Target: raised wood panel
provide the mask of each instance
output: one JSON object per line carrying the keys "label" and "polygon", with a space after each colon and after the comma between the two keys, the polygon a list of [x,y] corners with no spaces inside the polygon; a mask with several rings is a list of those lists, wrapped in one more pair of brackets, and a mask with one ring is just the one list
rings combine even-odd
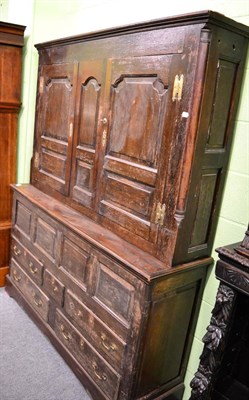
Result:
{"label": "raised wood panel", "polygon": [[20,105],[21,85],[21,59],[22,51],[21,47],[17,47],[9,45],[4,45],[0,44],[0,78],[1,76],[0,85],[0,103],[4,103],[9,105],[18,109]]}
{"label": "raised wood panel", "polygon": [[36,179],[40,179],[42,174],[47,185],[63,194],[67,194],[69,189],[69,170],[71,162],[72,140],[74,124],[74,105],[75,100],[74,95],[76,74],[77,66],[73,64],[44,65],[42,68],[42,76],[39,82],[39,99],[40,109],[42,117],[39,120],[37,126],[37,144],[39,153],[35,155],[34,166],[38,169],[39,173]]}
{"label": "raised wood panel", "polygon": [[229,112],[230,108],[237,66],[235,63],[220,59],[218,60],[217,71],[216,86],[213,101],[213,106],[210,123],[207,143],[209,147],[222,148],[225,144],[225,137],[227,126]]}
{"label": "raised wood panel", "polygon": [[186,347],[188,332],[179,326],[190,326],[191,320],[193,318],[195,306],[194,302],[199,288],[198,282],[188,285],[184,285],[173,290],[173,288],[163,295],[164,297],[153,303],[149,319],[148,324],[145,342],[146,344],[143,357],[140,380],[138,387],[137,398],[141,398],[153,388],[162,386],[166,383],[172,381],[181,375],[181,370],[184,359],[184,350]]}
{"label": "raised wood panel", "polygon": [[204,170],[202,176],[199,192],[197,195],[198,199],[197,207],[196,216],[191,239],[190,248],[190,252],[192,247],[203,245],[206,245],[208,232],[209,224],[213,209],[214,201],[214,195],[218,178],[219,171],[215,170]]}
{"label": "raised wood panel", "polygon": [[80,62],[79,67],[77,90],[77,113],[79,116],[77,123],[74,141],[74,153],[72,171],[72,176],[71,191],[73,199],[85,206],[90,208],[94,208],[94,202],[96,186],[96,154],[97,138],[100,121],[99,114],[101,103],[101,98],[103,82],[103,62],[89,62]]}
{"label": "raised wood panel", "polygon": [[34,238],[34,245],[38,247],[38,249],[44,253],[47,257],[53,260],[55,260],[56,256],[56,241],[57,233],[56,229],[47,222],[40,217],[39,216],[36,220]]}
{"label": "raised wood panel", "polygon": [[170,70],[173,56],[154,56],[109,60],[106,86],[109,85],[109,118],[105,156],[103,162],[103,171],[101,178],[100,202],[99,207],[100,213],[117,224],[147,240],[155,241],[157,228],[151,223],[157,200],[155,196],[155,188],[159,186],[158,168],[164,127],[164,120],[167,109],[168,93],[168,88],[172,81]]}
{"label": "raised wood panel", "polygon": [[16,202],[15,217],[15,227],[23,233],[30,238],[31,232],[31,231],[32,211],[25,206],[25,205],[18,201]]}
{"label": "raised wood panel", "polygon": [[87,263],[89,259],[89,248],[82,248],[82,242],[80,247],[74,242],[65,236],[63,239],[61,261],[60,268],[71,276],[79,283],[85,287],[86,283],[86,277]]}
{"label": "raised wood panel", "polygon": [[108,268],[103,264],[99,263],[98,267],[97,276],[97,282],[95,294],[95,297],[103,306],[108,308],[112,314],[113,314],[125,324],[130,324],[132,317],[132,310],[134,306],[134,293],[135,289],[134,287]]}

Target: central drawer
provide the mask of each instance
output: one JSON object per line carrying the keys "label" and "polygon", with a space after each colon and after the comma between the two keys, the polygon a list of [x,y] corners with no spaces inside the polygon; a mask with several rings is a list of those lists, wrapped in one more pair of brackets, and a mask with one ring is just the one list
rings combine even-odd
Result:
{"label": "central drawer", "polygon": [[88,340],[93,344],[97,351],[101,354],[113,365],[118,369],[122,367],[122,363],[124,359],[124,354],[126,343],[112,331],[85,305],[72,293],[66,290],[64,308],[67,314],[70,316],[72,320]]}
{"label": "central drawer", "polygon": [[105,395],[111,400],[117,399],[120,382],[120,376],[96,351],[85,338],[69,321],[57,308],[55,319],[55,333],[59,339],[82,366],[85,371],[94,381]]}

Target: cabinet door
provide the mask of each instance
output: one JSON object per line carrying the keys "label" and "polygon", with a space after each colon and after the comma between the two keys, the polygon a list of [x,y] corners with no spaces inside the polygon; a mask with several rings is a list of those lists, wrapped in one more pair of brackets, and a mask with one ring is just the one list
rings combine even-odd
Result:
{"label": "cabinet door", "polygon": [[[109,60],[107,68],[106,87],[109,87],[108,102],[103,111],[108,119],[108,126],[102,131],[102,142],[104,157],[100,162],[101,166],[98,181],[102,183],[99,192],[99,213],[120,226],[147,240],[155,242],[157,234],[158,226],[155,222],[155,213],[158,202],[162,201],[163,190],[163,168],[162,157],[165,145],[161,145],[167,130],[165,126],[166,115],[172,102],[169,93],[169,89],[174,80],[172,68],[172,55],[152,56]],[[162,173],[158,173],[161,168]]]}
{"label": "cabinet door", "polygon": [[92,209],[95,196],[96,182],[96,170],[97,166],[96,162],[97,154],[96,149],[99,126],[101,122],[99,119],[99,113],[101,106],[101,102],[103,90],[103,80],[102,76],[105,71],[103,67],[103,63],[99,61],[80,62],[77,84],[77,100],[76,113],[78,117],[74,135],[74,144],[72,162],[71,197],[79,203]]}
{"label": "cabinet door", "polygon": [[38,174],[37,179],[47,186],[65,195],[68,195],[72,143],[73,125],[75,96],[74,91],[77,66],[73,64],[56,64],[52,65],[46,65],[42,66],[40,74],[38,108],[39,106],[39,118],[37,124],[36,141],[37,139],[34,166]]}

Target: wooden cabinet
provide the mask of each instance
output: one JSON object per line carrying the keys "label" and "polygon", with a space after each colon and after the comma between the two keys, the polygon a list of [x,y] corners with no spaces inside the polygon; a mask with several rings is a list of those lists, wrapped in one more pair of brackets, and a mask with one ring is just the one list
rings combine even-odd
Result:
{"label": "wooden cabinet", "polygon": [[204,285],[207,266],[213,261],[209,257],[180,266],[176,270],[165,266],[162,262],[129,243],[95,222],[47,195],[30,185],[21,185],[14,188],[11,271],[9,281],[13,286],[7,289],[22,302],[59,350],[95,399],[123,399],[158,398],[162,395],[169,397],[173,392],[176,399],[180,399],[183,391],[183,381],[194,328]]}
{"label": "wooden cabinet", "polygon": [[9,292],[21,302],[72,367],[95,400],[135,400],[156,399],[181,400],[184,388],[183,381],[208,265],[212,262],[210,255],[231,143],[233,126],[246,54],[248,30],[244,26],[213,12],[201,12],[194,14],[165,19],[39,44],[39,71],[34,149],[31,172],[31,184],[14,186],[12,259]]}
{"label": "wooden cabinet", "polygon": [[5,277],[9,270],[9,252],[11,221],[11,206],[12,202],[11,191],[9,185],[16,181],[16,153],[17,131],[17,119],[20,108],[21,76],[22,48],[24,41],[23,37],[25,27],[8,23],[0,22],[0,117],[0,210],[0,286],[5,285]]}
{"label": "wooden cabinet", "polygon": [[32,173],[32,184],[43,191],[85,214],[125,239],[170,265],[209,255],[211,251],[231,142],[234,121],[246,52],[248,29],[216,13],[203,13],[163,20],[37,45],[40,58],[40,66],[34,155]]}

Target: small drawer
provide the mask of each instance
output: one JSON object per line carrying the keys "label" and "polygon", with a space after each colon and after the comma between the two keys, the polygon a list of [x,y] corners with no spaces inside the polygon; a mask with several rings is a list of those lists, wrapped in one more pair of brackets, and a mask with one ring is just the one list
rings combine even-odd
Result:
{"label": "small drawer", "polygon": [[63,304],[64,296],[64,290],[65,288],[63,284],[51,273],[47,270],[45,270],[44,275],[44,289],[56,300],[59,305],[61,305]]}
{"label": "small drawer", "polygon": [[75,296],[69,291],[66,291],[65,296],[65,301],[64,308],[67,313],[76,324],[81,328],[82,332],[87,339],[92,343],[99,353],[100,353],[113,365],[117,368],[121,368],[126,344],[121,338],[120,338],[113,332],[87,307]]}
{"label": "small drawer", "polygon": [[23,246],[20,242],[13,238],[12,241],[11,247],[12,253],[12,255],[17,261],[25,270],[28,274],[37,284],[42,285],[43,277],[43,265],[38,259],[34,257],[28,249]]}
{"label": "small drawer", "polygon": [[120,382],[120,375],[107,363],[104,360],[89,343],[76,329],[63,315],[59,310],[56,310],[55,325],[55,331],[59,339],[82,366],[94,381],[99,388],[104,392],[108,399],[113,400],[117,399]]}
{"label": "small drawer", "polygon": [[48,321],[49,303],[49,299],[31,280],[21,267],[17,263],[13,258],[11,264],[10,274],[13,282],[19,289],[21,291],[28,302],[38,313],[45,321]]}

